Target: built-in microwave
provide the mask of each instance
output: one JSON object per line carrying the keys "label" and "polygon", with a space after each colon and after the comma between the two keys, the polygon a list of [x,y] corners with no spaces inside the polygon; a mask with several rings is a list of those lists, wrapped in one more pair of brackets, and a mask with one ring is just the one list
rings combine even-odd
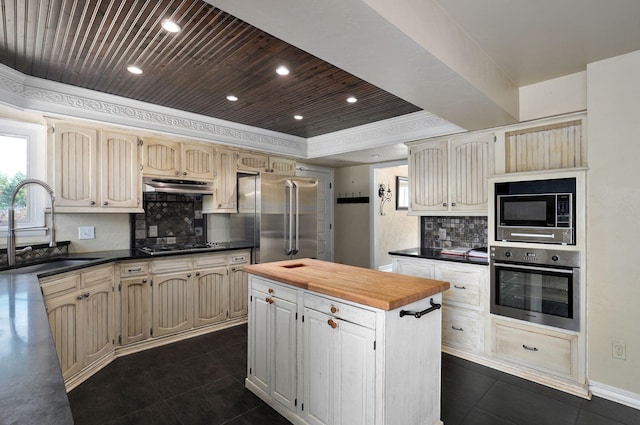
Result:
{"label": "built-in microwave", "polygon": [[495,183],[496,240],[512,242],[529,242],[570,245],[575,245],[576,241],[575,228],[575,177],[564,179],[537,180]]}

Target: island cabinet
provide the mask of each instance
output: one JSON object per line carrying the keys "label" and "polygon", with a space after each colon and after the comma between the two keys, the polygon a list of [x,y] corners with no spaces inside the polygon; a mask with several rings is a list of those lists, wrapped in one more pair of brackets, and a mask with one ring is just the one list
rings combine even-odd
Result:
{"label": "island cabinet", "polygon": [[[441,292],[449,286],[446,282],[405,276],[331,263],[318,260],[303,259],[247,266],[250,294],[248,356],[246,387],[295,424],[354,424],[381,425],[404,424],[432,425],[440,423],[440,358],[441,318],[438,306],[441,302]],[[425,313],[419,318],[412,316],[416,311]]]}
{"label": "island cabinet", "polygon": [[494,137],[493,133],[479,133],[460,136],[455,136],[449,139],[419,141],[410,143],[409,172],[410,198],[410,213],[421,215],[438,214],[488,214],[488,176],[493,173],[493,151]]}

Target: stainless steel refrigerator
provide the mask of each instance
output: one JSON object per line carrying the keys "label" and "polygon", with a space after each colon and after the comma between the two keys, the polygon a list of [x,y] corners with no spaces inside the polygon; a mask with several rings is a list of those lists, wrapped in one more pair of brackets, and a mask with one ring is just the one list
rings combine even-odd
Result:
{"label": "stainless steel refrigerator", "polygon": [[298,258],[317,258],[317,180],[313,178],[286,176],[267,174],[260,175],[238,174],[238,214],[230,214],[230,235],[232,241],[252,242],[254,246],[254,262],[263,263]]}

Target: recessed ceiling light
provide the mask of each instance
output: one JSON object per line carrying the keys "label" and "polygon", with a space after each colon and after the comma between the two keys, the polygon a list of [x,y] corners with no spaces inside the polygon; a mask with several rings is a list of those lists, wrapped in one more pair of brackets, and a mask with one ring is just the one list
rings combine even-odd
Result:
{"label": "recessed ceiling light", "polygon": [[288,68],[284,66],[279,66],[276,70],[276,72],[280,75],[285,76],[283,75],[288,75],[290,72]]}
{"label": "recessed ceiling light", "polygon": [[356,103],[358,99],[356,97],[352,96],[351,96],[346,99],[348,103]]}
{"label": "recessed ceiling light", "polygon": [[232,101],[234,102],[238,100],[238,97],[233,95],[228,95],[226,98],[227,100]]}
{"label": "recessed ceiling light", "polygon": [[302,120],[303,118],[303,116],[301,115],[294,115],[294,119],[298,120]]}
{"label": "recessed ceiling light", "polygon": [[176,33],[181,31],[181,27],[176,23],[170,20],[166,19],[164,20],[163,20],[161,24],[164,29],[169,32]]}
{"label": "recessed ceiling light", "polygon": [[130,73],[137,74],[141,74],[144,72],[140,68],[134,65],[129,65],[128,64],[127,69]]}
{"label": "recessed ceiling light", "polygon": [[381,156],[378,154],[372,154],[371,157],[375,158],[379,158]]}

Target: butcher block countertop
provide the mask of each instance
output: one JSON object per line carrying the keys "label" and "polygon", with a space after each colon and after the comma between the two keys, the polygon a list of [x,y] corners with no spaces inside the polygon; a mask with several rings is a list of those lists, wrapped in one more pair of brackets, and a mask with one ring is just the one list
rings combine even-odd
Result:
{"label": "butcher block countertop", "polygon": [[298,259],[275,262],[249,265],[242,268],[246,272],[304,289],[385,310],[392,310],[447,290],[451,286],[448,282],[379,271],[313,259]]}

